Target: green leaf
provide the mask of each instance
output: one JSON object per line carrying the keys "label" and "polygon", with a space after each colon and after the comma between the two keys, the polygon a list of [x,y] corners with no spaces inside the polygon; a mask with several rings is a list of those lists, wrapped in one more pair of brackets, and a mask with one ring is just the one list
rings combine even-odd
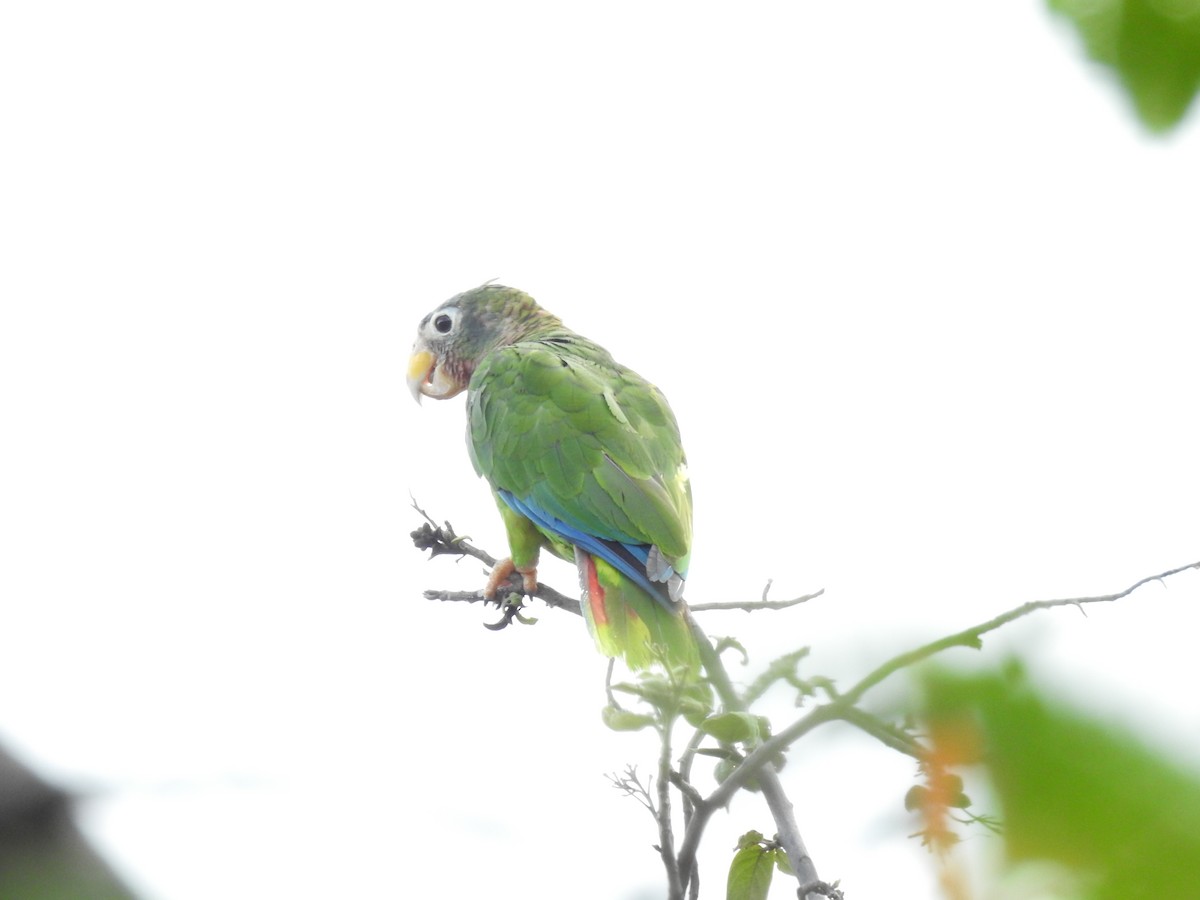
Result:
{"label": "green leaf", "polygon": [[939,673],[927,678],[927,715],[933,755],[948,765],[984,760],[1003,810],[1005,842],[1011,860],[1054,860],[1070,868],[1088,888],[1087,897],[1105,899],[1193,897],[1200,882],[1200,778],[1140,743],[1128,730],[1115,722],[1100,722],[1032,687],[1017,668],[1002,673],[968,677]]}
{"label": "green leaf", "polygon": [[704,732],[711,735],[721,741],[730,743],[743,742],[757,742],[761,735],[759,717],[745,712],[727,712],[712,716],[702,721],[698,727]]}
{"label": "green leaf", "polygon": [[635,713],[612,705],[605,707],[602,711],[602,718],[605,725],[615,731],[636,731],[655,724],[655,717]]}
{"label": "green leaf", "polygon": [[1078,32],[1090,57],[1113,71],[1132,100],[1140,120],[1150,131],[1163,132],[1177,125],[1189,108],[1200,86],[1200,4],[1193,0],[1048,0],[1049,9],[1070,20]]}
{"label": "green leaf", "polygon": [[741,847],[734,856],[729,872],[727,884],[727,900],[765,900],[770,886],[775,864],[774,853],[762,846],[760,834],[758,840]]}

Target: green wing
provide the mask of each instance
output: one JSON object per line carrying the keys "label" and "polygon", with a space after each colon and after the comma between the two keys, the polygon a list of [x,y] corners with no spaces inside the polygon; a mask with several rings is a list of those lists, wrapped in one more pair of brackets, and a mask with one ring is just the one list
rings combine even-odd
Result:
{"label": "green wing", "polygon": [[605,350],[576,335],[513,344],[493,352],[479,365],[471,380],[468,404],[470,452],[476,469],[497,491],[505,491],[574,528],[604,540],[655,546],[681,576],[686,573],[691,541],[691,496],[676,419],[659,390],[632,371],[616,363]]}

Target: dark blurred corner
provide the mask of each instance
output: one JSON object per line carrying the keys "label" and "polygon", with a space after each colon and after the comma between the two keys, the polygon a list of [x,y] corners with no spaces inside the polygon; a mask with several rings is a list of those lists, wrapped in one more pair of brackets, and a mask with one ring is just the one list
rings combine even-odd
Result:
{"label": "dark blurred corner", "polygon": [[135,897],[84,838],[73,819],[71,798],[64,792],[45,783],[0,747],[0,900],[131,900]]}

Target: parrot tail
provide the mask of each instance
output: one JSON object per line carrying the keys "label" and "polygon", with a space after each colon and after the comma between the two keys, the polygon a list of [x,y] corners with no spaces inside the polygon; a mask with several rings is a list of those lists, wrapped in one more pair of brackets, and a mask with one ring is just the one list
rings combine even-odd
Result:
{"label": "parrot tail", "polygon": [[694,671],[699,671],[699,652],[689,626],[687,607],[680,601],[671,610],[608,563],[576,547],[575,555],[583,596],[581,605],[585,620],[600,652],[609,657],[622,656],[630,669],[639,670],[660,662],[659,653],[665,652],[668,661],[674,665],[683,665]]}

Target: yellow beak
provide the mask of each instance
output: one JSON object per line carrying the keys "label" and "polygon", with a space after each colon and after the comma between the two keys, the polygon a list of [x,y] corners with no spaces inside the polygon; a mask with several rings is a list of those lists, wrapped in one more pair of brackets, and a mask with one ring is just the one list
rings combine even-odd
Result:
{"label": "yellow beak", "polygon": [[427,350],[415,350],[410,358],[407,373],[407,381],[410,391],[417,402],[421,402],[422,394],[426,393],[436,366],[436,357]]}
{"label": "yellow beak", "polygon": [[454,396],[466,388],[466,383],[456,382],[443,366],[439,366],[437,357],[431,352],[419,346],[414,349],[409,361],[407,373],[407,383],[415,400],[420,403],[423,395],[436,399],[446,399]]}

